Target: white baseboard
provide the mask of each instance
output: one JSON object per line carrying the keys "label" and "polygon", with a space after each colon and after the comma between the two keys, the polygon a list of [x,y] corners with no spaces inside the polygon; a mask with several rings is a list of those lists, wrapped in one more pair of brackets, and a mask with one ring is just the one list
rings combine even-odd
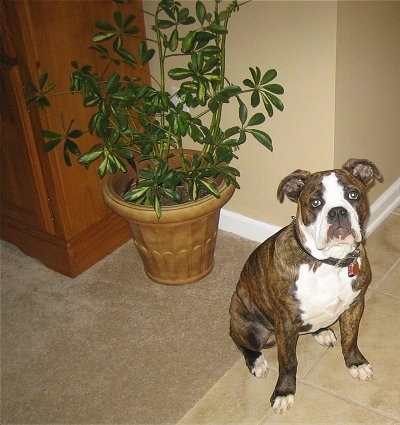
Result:
{"label": "white baseboard", "polygon": [[388,216],[396,207],[400,205],[400,177],[371,205],[370,210],[370,215],[366,229],[367,236],[371,234]]}
{"label": "white baseboard", "polygon": [[219,229],[230,232],[242,237],[259,242],[262,242],[275,233],[281,228],[279,226],[267,223],[247,217],[243,215],[228,210],[222,209],[220,214]]}
{"label": "white baseboard", "polygon": [[[270,236],[280,230],[280,226],[259,221],[228,210],[222,209],[220,216],[219,229],[230,232],[242,237],[259,242],[262,242]],[[366,230],[367,235],[370,235],[387,217],[400,203],[400,178],[372,204],[370,209],[371,213],[368,222]]]}

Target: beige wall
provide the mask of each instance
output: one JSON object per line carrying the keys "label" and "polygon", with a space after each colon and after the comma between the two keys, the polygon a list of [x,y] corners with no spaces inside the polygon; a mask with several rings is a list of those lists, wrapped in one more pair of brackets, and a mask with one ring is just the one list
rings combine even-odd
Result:
{"label": "beige wall", "polygon": [[[400,176],[399,163],[400,129],[399,78],[400,2],[368,2],[304,1],[255,1],[242,7],[231,19],[227,66],[230,81],[240,83],[248,74],[248,67],[257,65],[263,70],[276,67],[279,81],[285,88],[284,100],[285,110],[266,122],[265,129],[274,140],[274,152],[271,153],[254,140],[239,149],[240,160],[235,163],[241,172],[240,188],[225,208],[258,220],[279,225],[287,224],[296,207],[289,200],[280,205],[276,198],[276,189],[281,179],[297,168],[315,171],[340,165],[350,156],[367,157],[376,162],[386,177],[384,185],[377,185],[372,192],[374,200]],[[228,126],[236,124],[236,110],[228,105],[223,122]],[[154,1],[145,1],[145,6],[152,7]]]}
{"label": "beige wall", "polygon": [[261,69],[277,68],[278,79],[285,89],[284,101],[285,109],[266,122],[265,130],[270,134],[274,143],[274,153],[270,152],[254,140],[241,148],[238,167],[241,172],[240,182],[241,188],[227,205],[228,209],[261,221],[280,225],[287,224],[295,210],[295,205],[287,200],[281,205],[276,198],[276,190],[281,179],[297,168],[315,170],[319,168],[332,167],[334,132],[336,40],[336,2],[286,2],[258,1],[246,5],[232,18],[231,25],[232,38],[229,43],[228,68],[234,70],[235,79],[240,82],[247,74],[249,66],[258,64]]}
{"label": "beige wall", "polygon": [[338,9],[337,60],[336,81],[335,146],[334,159],[335,165],[339,166],[346,158],[361,156],[369,158],[380,168],[384,176],[383,184],[376,184],[369,193],[371,203],[400,176],[400,2],[357,2],[338,2]]}

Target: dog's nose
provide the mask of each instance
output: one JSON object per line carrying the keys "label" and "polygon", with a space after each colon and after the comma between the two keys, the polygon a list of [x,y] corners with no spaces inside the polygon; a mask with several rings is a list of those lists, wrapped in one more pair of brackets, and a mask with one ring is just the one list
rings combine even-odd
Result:
{"label": "dog's nose", "polygon": [[328,213],[328,216],[330,220],[334,221],[339,219],[344,218],[348,215],[348,211],[345,208],[341,207],[334,207],[336,208],[332,208]]}

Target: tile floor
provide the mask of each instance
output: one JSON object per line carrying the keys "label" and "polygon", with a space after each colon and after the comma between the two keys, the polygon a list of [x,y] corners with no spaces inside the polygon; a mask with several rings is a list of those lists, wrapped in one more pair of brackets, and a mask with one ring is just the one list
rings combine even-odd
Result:
{"label": "tile floor", "polygon": [[[397,208],[368,239],[367,248],[373,274],[373,280],[368,292],[366,308],[360,327],[359,346],[374,368],[375,378],[367,382],[354,380],[345,367],[339,345],[333,348],[324,348],[316,343],[310,335],[300,337],[298,348],[298,382],[295,406],[283,415],[275,414],[269,405],[269,398],[276,383],[278,366],[276,358],[276,348],[267,350],[265,354],[271,367],[267,379],[256,379],[251,376],[241,358],[177,424],[182,425],[207,424],[256,424],[260,425],[285,423],[314,424],[332,423],[341,424],[400,424],[400,237],[400,208]],[[334,325],[335,333],[339,336],[338,326]]]}

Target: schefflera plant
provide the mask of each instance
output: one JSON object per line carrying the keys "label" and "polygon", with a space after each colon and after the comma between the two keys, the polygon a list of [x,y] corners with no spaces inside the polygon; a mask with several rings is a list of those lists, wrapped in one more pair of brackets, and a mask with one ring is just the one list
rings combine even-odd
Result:
{"label": "schefflera plant", "polygon": [[[247,2],[215,0],[212,5],[197,1],[193,12],[179,1],[162,0],[154,4],[154,11],[142,10],[152,18],[151,34],[141,39],[136,53],[129,47],[139,36],[139,29],[135,24],[135,11],[139,6],[135,0],[114,0],[118,7],[111,20],[99,20],[94,23],[97,30],[92,39],[95,44],[90,47],[98,53],[104,61],[104,69],[98,70],[89,65],[80,66],[75,60],[71,62],[72,68],[69,93],[81,93],[84,107],[94,109],[86,130],[74,128],[74,120],[63,126],[63,133],[50,130],[42,131],[46,141],[44,147],[47,152],[59,145],[63,145],[65,162],[71,166],[70,154],[77,155],[79,163],[87,167],[94,162],[98,162],[98,173],[101,178],[108,173],[126,172],[129,165],[139,171],[137,179],[123,196],[126,201],[153,206],[157,216],[161,217],[164,200],[174,203],[182,202],[180,186],[186,188],[190,200],[194,201],[205,194],[220,195],[215,179],[220,175],[225,182],[239,188],[237,178],[241,173],[230,163],[237,158],[239,147],[251,137],[271,151],[273,147],[271,137],[259,127],[264,124],[267,116],[272,117],[275,109],[282,111],[284,106],[279,96],[284,93],[283,86],[273,82],[278,74],[273,68],[263,72],[257,66],[249,67],[249,76],[238,86],[228,76],[226,65],[226,44],[230,19]],[[47,73],[42,73],[37,84],[29,83],[32,93],[27,100],[42,108],[51,107],[49,98],[58,94],[53,92],[55,84],[48,82]],[[237,102],[237,124],[224,130],[220,127],[225,104]],[[151,86],[139,78],[137,70],[151,61],[157,61],[157,76],[151,75]],[[77,140],[86,132],[97,136],[96,142],[88,151],[81,153]],[[189,159],[184,155],[188,139],[198,145],[198,153]],[[128,65],[132,71],[128,76],[109,70],[122,63]],[[168,92],[168,77],[179,85],[175,93]],[[179,166],[171,166],[170,159],[173,154],[180,157]],[[187,61],[184,67],[176,67],[178,57]],[[137,164],[146,160],[145,168],[138,169]]]}

